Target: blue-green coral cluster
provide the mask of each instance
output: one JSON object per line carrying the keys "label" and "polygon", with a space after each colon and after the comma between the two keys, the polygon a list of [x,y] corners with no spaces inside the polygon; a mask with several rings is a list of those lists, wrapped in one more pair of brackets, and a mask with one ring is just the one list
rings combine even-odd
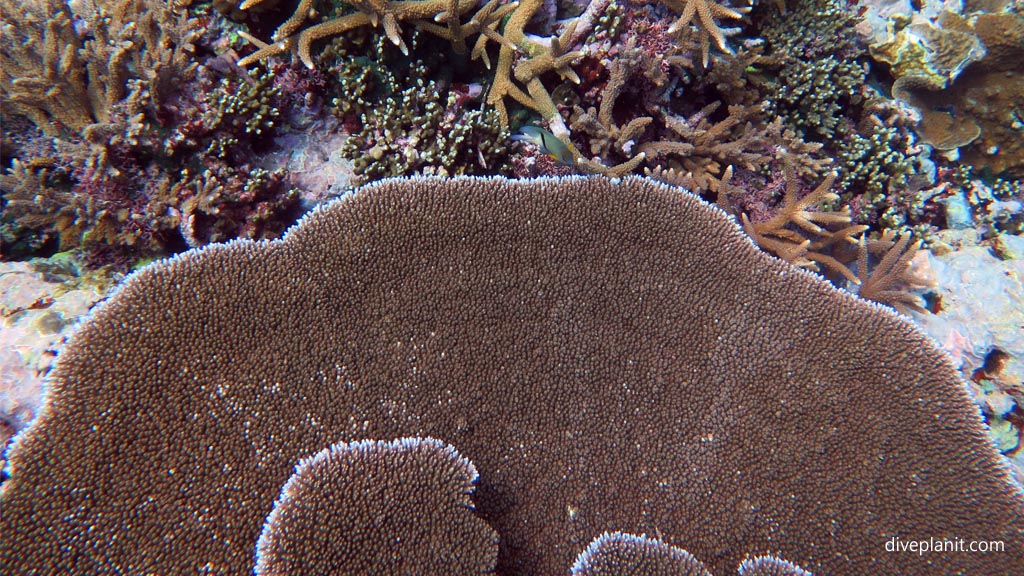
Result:
{"label": "blue-green coral cluster", "polygon": [[377,107],[361,116],[362,130],[352,136],[342,149],[343,155],[352,159],[354,170],[362,182],[393,176],[416,174],[434,174],[443,176],[502,173],[508,171],[509,133],[502,126],[496,111],[473,109],[473,99],[467,92],[452,88],[445,91],[433,81],[419,80],[416,84],[386,99]]}
{"label": "blue-green coral cluster", "polygon": [[[887,197],[908,188],[909,178],[927,168],[928,163],[901,113],[887,104],[884,96],[869,83],[869,65],[866,52],[858,42],[855,27],[857,20],[843,2],[835,0],[813,0],[798,3],[786,18],[773,18],[762,28],[770,57],[775,62],[773,78],[766,84],[766,108],[769,115],[779,115],[810,140],[823,143],[827,152],[832,154],[840,175],[838,181],[847,192],[844,199],[849,203],[854,193],[865,195],[858,213],[863,221],[878,219],[889,205]],[[890,213],[882,225],[899,228],[905,216]]]}

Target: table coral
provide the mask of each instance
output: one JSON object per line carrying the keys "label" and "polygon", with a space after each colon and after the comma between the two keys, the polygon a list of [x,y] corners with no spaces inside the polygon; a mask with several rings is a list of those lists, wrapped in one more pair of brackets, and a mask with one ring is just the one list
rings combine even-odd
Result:
{"label": "table coral", "polygon": [[[454,446],[477,469],[476,512],[499,536],[497,573],[563,574],[591,540],[606,532],[660,534],[665,545],[684,549],[715,574],[732,573],[749,557],[775,555],[816,573],[832,574],[1024,571],[1024,496],[987,439],[980,419],[948,358],[906,321],[759,251],[725,213],[682,191],[639,178],[516,181],[464,178],[385,180],[315,211],[279,241],[238,241],[191,252],[137,272],[80,328],[54,374],[48,407],[11,449],[12,475],[0,494],[0,562],[17,570],[135,573],[249,572],[261,527],[297,462],[336,443],[430,437]],[[884,554],[888,539],[948,536],[1006,542],[1006,554]]]}
{"label": "table coral", "polygon": [[270,514],[257,543],[256,576],[318,575],[415,574],[464,576],[468,574],[491,573],[497,560],[498,536],[488,524],[474,514],[470,495],[478,476],[475,466],[450,446],[431,438],[403,438],[390,442],[365,441],[336,444],[299,463]]}

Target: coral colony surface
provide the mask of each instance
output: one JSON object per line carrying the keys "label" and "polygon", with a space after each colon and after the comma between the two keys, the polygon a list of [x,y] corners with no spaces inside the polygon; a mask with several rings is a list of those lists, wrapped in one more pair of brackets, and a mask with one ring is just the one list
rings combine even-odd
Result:
{"label": "coral colony surface", "polygon": [[0,570],[20,574],[790,574],[1024,574],[1024,0],[0,0]]}

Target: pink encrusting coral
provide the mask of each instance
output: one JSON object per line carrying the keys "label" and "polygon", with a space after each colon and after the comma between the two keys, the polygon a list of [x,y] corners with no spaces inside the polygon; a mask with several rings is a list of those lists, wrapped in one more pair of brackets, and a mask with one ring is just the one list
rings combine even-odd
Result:
{"label": "pink encrusting coral", "polygon": [[[470,501],[498,538],[497,574],[566,574],[587,545],[603,533],[654,534],[664,546],[684,550],[714,575],[734,574],[751,557],[782,559],[816,574],[1024,573],[1024,497],[985,434],[981,420],[948,357],[906,320],[759,251],[729,215],[686,192],[642,178],[594,178],[519,180],[469,178],[384,180],[316,210],[279,241],[236,241],[191,252],[135,273],[78,331],[53,372],[47,406],[10,451],[12,476],[0,494],[0,564],[16,573],[250,573],[261,530],[297,463],[335,444],[431,437],[455,448],[480,474]],[[1005,552],[906,554],[885,552],[890,538],[1003,541]],[[333,499],[333,517],[358,524],[370,503],[360,496]],[[461,464],[461,481],[441,480],[435,464],[423,464],[424,482],[450,495],[471,476]],[[397,492],[379,503],[429,507],[444,494]],[[367,485],[386,496],[385,480],[377,474]],[[411,554],[402,541],[389,548],[395,555]]]}

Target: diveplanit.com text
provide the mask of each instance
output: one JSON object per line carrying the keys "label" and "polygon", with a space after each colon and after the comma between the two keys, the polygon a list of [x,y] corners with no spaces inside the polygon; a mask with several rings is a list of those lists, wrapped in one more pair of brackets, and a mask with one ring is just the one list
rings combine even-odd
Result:
{"label": "diveplanit.com text", "polygon": [[928,553],[940,553],[957,552],[978,553],[1001,552],[1005,550],[1004,542],[999,540],[985,541],[966,540],[962,538],[933,538],[914,540],[908,540],[892,536],[885,544],[885,551],[890,552],[909,552],[921,555]]}

